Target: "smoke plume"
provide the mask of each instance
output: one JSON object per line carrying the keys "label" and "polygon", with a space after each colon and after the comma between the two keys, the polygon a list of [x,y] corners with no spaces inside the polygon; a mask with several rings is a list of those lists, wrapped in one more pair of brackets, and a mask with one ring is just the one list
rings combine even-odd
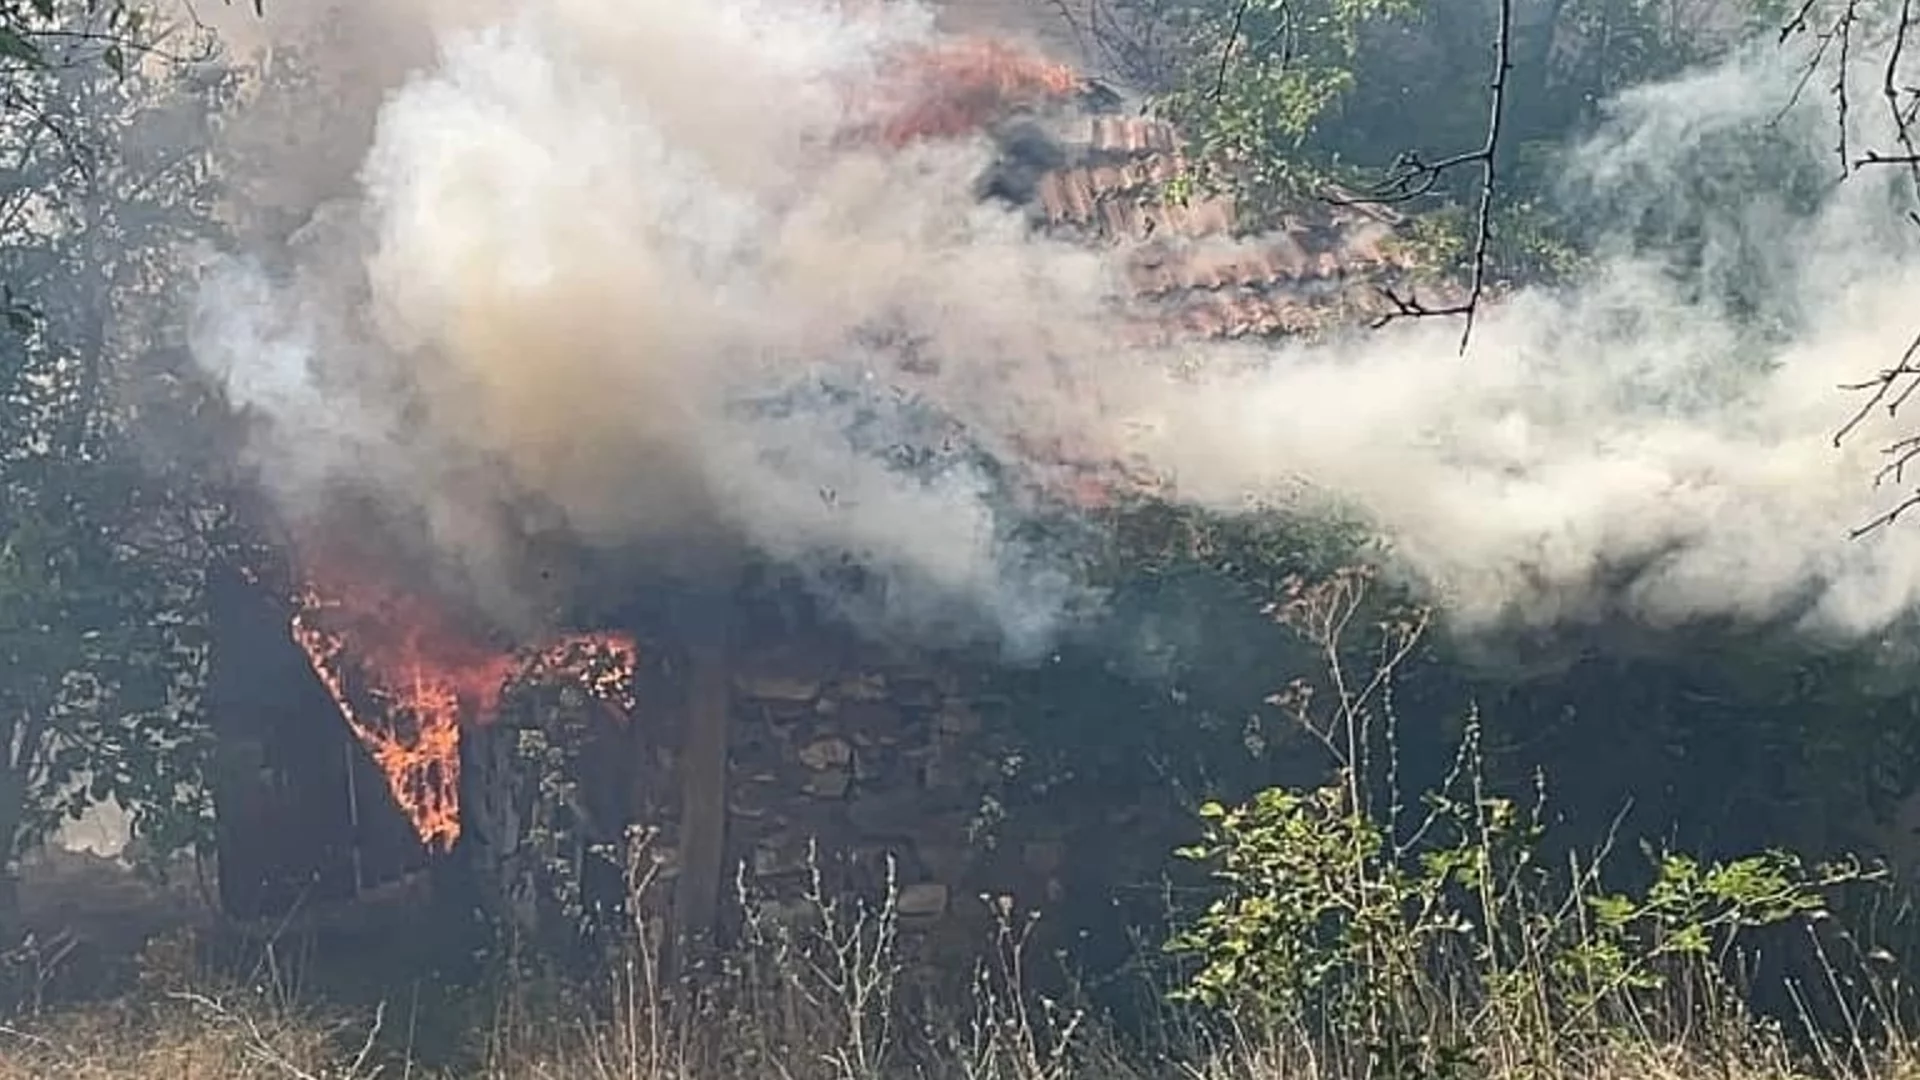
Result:
{"label": "smoke plume", "polygon": [[[1877,414],[1836,448],[1834,437],[1858,403],[1839,389],[1895,363],[1913,336],[1914,243],[1893,224],[1912,180],[1893,171],[1857,174],[1840,184],[1831,104],[1815,100],[1789,110],[1800,57],[1757,47],[1712,70],[1623,94],[1596,135],[1563,154],[1563,196],[1575,210],[1614,223],[1597,265],[1574,288],[1526,291],[1487,313],[1465,358],[1457,356],[1457,326],[1410,325],[1332,347],[1284,349],[1251,373],[1214,378],[1142,407],[1160,425],[1154,456],[1177,472],[1185,496],[1219,506],[1297,479],[1364,512],[1389,537],[1401,563],[1437,588],[1462,625],[1553,623],[1623,616],[1665,627],[1703,618],[1777,624],[1847,639],[1881,630],[1920,601],[1920,534],[1899,526],[1853,542],[1848,535],[1906,493],[1871,484],[1896,425]],[[1853,117],[1852,146],[1887,138],[1867,117]],[[1784,195],[1798,178],[1811,191],[1800,206]]]}
{"label": "smoke plume", "polygon": [[[252,451],[265,477],[296,508],[317,509],[337,487],[358,489],[410,516],[465,584],[509,618],[528,568],[513,566],[515,533],[550,528],[592,545],[679,560],[736,542],[800,563],[853,555],[891,584],[886,614],[928,630],[985,613],[1016,649],[1037,647],[1076,592],[1046,556],[1013,543],[981,467],[961,459],[909,475],[849,442],[854,402],[780,408],[765,401],[827,383],[889,397],[871,330],[886,325],[944,363],[952,386],[981,401],[1021,388],[1004,370],[1044,354],[1093,350],[1087,330],[1108,269],[1093,255],[1032,244],[1013,215],[977,205],[966,193],[988,150],[962,141],[895,151],[849,144],[845,136],[889,107],[882,70],[890,55],[933,40],[929,20],[912,10],[852,17],[808,4],[731,2],[700,8],[587,1],[511,7],[439,26],[436,56],[383,97],[351,189],[267,260],[226,259],[209,272],[196,322],[197,355],[259,424]],[[268,169],[308,170],[296,153]]]}
{"label": "smoke plume", "polygon": [[[943,445],[926,403],[995,461],[1044,465],[1032,447],[1063,444],[1138,459],[1169,476],[1172,497],[1224,511],[1310,495],[1350,505],[1380,528],[1399,568],[1434,588],[1464,627],[1625,616],[1665,626],[1710,617],[1779,621],[1849,638],[1878,631],[1920,602],[1920,530],[1897,528],[1852,542],[1847,533],[1898,495],[1870,485],[1890,423],[1877,417],[1838,449],[1831,438],[1853,403],[1836,388],[1896,361],[1916,328],[1910,302],[1920,261],[1895,222],[1904,174],[1890,169],[1834,184],[1832,116],[1817,99],[1788,108],[1798,58],[1754,48],[1709,71],[1623,95],[1597,133],[1562,155],[1564,201],[1594,220],[1622,223],[1578,286],[1519,293],[1486,314],[1464,359],[1457,325],[1411,323],[1316,344],[1144,352],[1123,346],[1111,310],[1119,268],[1102,252],[1037,237],[1015,212],[974,197],[992,152],[983,137],[891,146],[856,137],[902,106],[898,61],[939,38],[924,10],[810,0],[545,0],[435,9],[385,4],[301,35],[313,65],[351,74],[353,92],[316,99],[305,141],[254,149],[249,185],[305,224],[209,266],[194,323],[196,355],[254,421],[253,463],[296,516],[350,491],[410,521],[443,572],[505,620],[536,619],[525,538],[543,533],[667,560],[745,547],[826,570],[850,556],[889,584],[881,616],[923,633],[983,627],[1032,654],[1093,598],[1058,553],[1017,539],[1020,511],[979,457],[952,453],[905,469],[888,447]],[[1855,146],[1885,136],[1857,109]]]}

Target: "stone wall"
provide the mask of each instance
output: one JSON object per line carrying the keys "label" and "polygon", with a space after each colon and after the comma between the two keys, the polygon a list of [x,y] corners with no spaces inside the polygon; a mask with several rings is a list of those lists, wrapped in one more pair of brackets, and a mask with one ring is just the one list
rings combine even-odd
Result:
{"label": "stone wall", "polygon": [[729,862],[747,868],[747,880],[776,904],[806,881],[810,847],[844,885],[871,895],[884,889],[890,860],[901,916],[911,928],[932,929],[944,923],[965,923],[979,893],[1011,893],[1027,904],[1060,900],[1063,840],[1050,829],[1007,829],[1005,786],[1020,750],[1003,702],[968,692],[955,671],[858,656],[839,658],[797,645],[739,656],[729,783]]}
{"label": "stone wall", "polygon": [[[1008,691],[997,666],[974,658],[913,654],[819,626],[768,632],[744,611],[727,656],[729,717],[719,935],[738,935],[748,900],[753,914],[773,921],[800,918],[814,873],[831,895],[893,896],[905,942],[933,958],[976,952],[992,939],[992,901],[1043,913],[1042,928],[1061,940],[1084,940],[1092,930],[1112,939],[1122,931],[1121,894],[1150,892],[1187,825],[1166,789],[1049,782],[1033,753],[1030,725],[1042,721],[1038,703]],[[647,853],[657,870],[655,897],[670,899],[680,870],[688,669],[671,637],[644,643],[638,715],[622,723],[550,701],[469,740],[467,803],[471,849],[504,911],[528,926],[561,912],[554,896],[575,889],[566,867],[592,864],[591,849],[614,852],[624,824],[656,831]]]}
{"label": "stone wall", "polygon": [[890,868],[903,934],[931,960],[974,954],[991,940],[994,904],[1009,902],[1017,912],[1039,912],[1048,947],[1086,941],[1087,934],[1116,935],[1127,928],[1122,893],[1152,890],[1187,824],[1165,788],[1137,787],[1114,790],[1040,775],[1031,725],[1045,722],[1041,701],[1008,692],[994,666],[951,657],[905,657],[855,642],[838,651],[815,643],[785,642],[737,653],[728,816],[728,865],[745,867],[744,880],[770,915],[786,914],[809,881],[808,852],[815,851],[830,882],[869,897],[884,893]]}

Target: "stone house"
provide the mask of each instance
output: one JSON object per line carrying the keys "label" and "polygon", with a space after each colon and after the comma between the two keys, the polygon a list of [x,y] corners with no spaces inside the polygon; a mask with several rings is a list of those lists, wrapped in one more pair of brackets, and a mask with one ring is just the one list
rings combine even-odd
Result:
{"label": "stone house", "polygon": [[[982,895],[1011,897],[1023,907],[1073,909],[1079,925],[1152,877],[1183,823],[1169,794],[1120,785],[1071,787],[1071,798],[1030,774],[1032,703],[1016,699],[990,657],[927,654],[867,639],[815,608],[776,566],[756,566],[722,582],[669,583],[627,606],[621,622],[640,641],[634,714],[622,717],[560,694],[468,731],[460,742],[461,839],[447,855],[423,847],[289,633],[288,582],[232,570],[214,584],[216,646],[210,704],[220,736],[220,896],[233,915],[250,918],[354,897],[448,865],[500,917],[533,928],[622,892],[623,845],[632,825],[658,830],[644,853],[678,940],[694,942],[738,925],[735,884],[745,884],[758,912],[777,915],[808,880],[810,859],[828,866],[839,885],[870,890],[891,879],[903,926],[931,943],[984,941]],[[1317,204],[1273,222],[1241,222],[1228,196],[1169,199],[1167,184],[1184,170],[1178,134],[1160,121],[1119,113],[1112,98],[1082,86],[1046,101],[1014,100],[984,125],[1002,152],[979,194],[1013,204],[1039,229],[1105,250],[1125,266],[1134,291],[1123,316],[1144,340],[1295,335],[1380,312],[1379,281],[1403,271],[1393,252],[1394,214]],[[1097,479],[1065,496],[1086,505],[1102,496]]]}

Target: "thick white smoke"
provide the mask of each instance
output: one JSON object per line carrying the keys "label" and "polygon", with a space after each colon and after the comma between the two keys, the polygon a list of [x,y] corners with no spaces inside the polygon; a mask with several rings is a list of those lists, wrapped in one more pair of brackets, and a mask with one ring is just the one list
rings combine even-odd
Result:
{"label": "thick white smoke", "polygon": [[[1623,95],[1599,133],[1565,155],[1567,195],[1630,224],[1653,217],[1692,228],[1696,256],[1681,268],[1672,249],[1618,246],[1574,289],[1526,292],[1488,313],[1464,359],[1458,356],[1457,326],[1411,325],[1330,348],[1286,349],[1255,373],[1217,378],[1143,406],[1160,426],[1154,457],[1177,471],[1185,495],[1220,506],[1299,478],[1353,504],[1384,528],[1405,564],[1441,589],[1453,615],[1468,627],[1498,619],[1538,624],[1622,614],[1664,626],[1704,617],[1797,621],[1804,629],[1850,637],[1879,630],[1920,601],[1920,533],[1900,527],[1851,542],[1848,534],[1908,492],[1871,487],[1894,424],[1879,414],[1837,448],[1833,438],[1858,402],[1840,391],[1896,361],[1915,333],[1916,247],[1898,223],[1897,172],[1862,173],[1839,184],[1832,114],[1817,100],[1780,116],[1793,91],[1799,56],[1757,48],[1714,70]],[[1783,177],[1818,169],[1826,179],[1816,207],[1794,211],[1752,178],[1755,162]],[[1756,281],[1741,311],[1721,299],[1733,279]],[[1856,116],[1855,147],[1884,135]]]}
{"label": "thick white smoke", "polygon": [[[968,395],[1011,394],[1022,386],[1006,369],[1050,352],[1083,351],[1109,268],[1091,254],[1030,244],[1015,216],[974,204],[968,185],[987,160],[984,145],[936,145],[898,153],[848,147],[847,133],[893,103],[871,89],[887,57],[931,38],[930,21],[909,6],[854,18],[811,4],[727,2],[699,7],[578,0],[521,6],[440,29],[437,57],[384,99],[346,206],[306,232],[277,284],[252,263],[230,262],[209,274],[196,324],[199,357],[261,422],[255,449],[267,478],[300,505],[344,484],[417,505],[434,543],[484,592],[513,576],[480,507],[538,504],[554,526],[591,544],[697,548],[740,540],[777,557],[807,561],[851,554],[893,584],[885,613],[923,630],[985,613],[1017,650],[1041,647],[1076,592],[1042,555],[1011,543],[976,467],[909,476],[848,445],[848,407],[754,411],[743,404],[824,378],[886,396],[884,358],[862,351],[859,334],[881,324],[915,336]],[[451,478],[484,462],[485,480]]]}
{"label": "thick white smoke", "polygon": [[[924,12],[903,3],[849,11],[820,0],[546,0],[419,14],[433,54],[399,62],[362,143],[265,158],[283,188],[352,156],[355,180],[295,244],[210,271],[196,320],[198,356],[260,423],[253,448],[265,476],[298,507],[346,486],[407,506],[444,560],[507,607],[521,572],[501,511],[604,547],[747,545],[794,560],[852,553],[894,583],[889,614],[922,627],[983,613],[1019,648],[1037,649],[1086,596],[1047,557],[1008,539],[1006,511],[978,468],[910,475],[849,444],[856,405],[744,410],[741,402],[821,381],[895,397],[897,356],[870,341],[885,326],[940,373],[913,382],[997,455],[1056,439],[1140,456],[1172,477],[1174,497],[1226,510],[1307,487],[1349,503],[1379,523],[1404,567],[1438,587],[1463,622],[1554,621],[1620,613],[1665,624],[1702,616],[1797,619],[1819,631],[1868,634],[1920,602],[1920,529],[1847,539],[1892,496],[1868,487],[1888,426],[1876,420],[1840,450],[1830,440],[1851,405],[1836,387],[1894,361],[1916,328],[1914,250],[1895,231],[1890,172],[1831,187],[1815,209],[1700,192],[1709,147],[1766,133],[1789,159],[1832,144],[1818,101],[1775,119],[1797,76],[1791,59],[1750,52],[1716,70],[1623,97],[1598,135],[1566,156],[1567,192],[1626,220],[1678,222],[1701,256],[1681,272],[1658,250],[1619,250],[1578,288],[1521,294],[1487,315],[1463,360],[1456,325],[1414,324],[1327,344],[1194,357],[1125,355],[1108,308],[1119,269],[1102,253],[1035,238],[1012,212],[979,204],[972,189],[989,149],[965,140],[889,150],[846,136],[886,107],[887,60],[936,34]],[[1699,283],[1753,277],[1757,310],[1735,311]],[[1165,376],[1173,360],[1200,360],[1198,379]]]}

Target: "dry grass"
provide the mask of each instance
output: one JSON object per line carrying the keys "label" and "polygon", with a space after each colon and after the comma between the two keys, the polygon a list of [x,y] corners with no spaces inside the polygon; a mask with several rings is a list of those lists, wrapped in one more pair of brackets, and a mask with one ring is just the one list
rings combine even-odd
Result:
{"label": "dry grass", "polygon": [[[1357,1080],[1356,1074],[1331,1075],[1309,1047],[1237,1047],[1194,1063],[1143,1063],[1089,1037],[1069,1059],[1036,1071],[1010,1057],[974,1056],[964,1052],[976,1033],[948,1032],[954,1054],[944,1061],[903,1064],[872,1074],[844,1071],[846,1046],[780,1046],[776,1058],[754,1052],[768,1032],[684,1032],[667,1047],[646,1047],[618,1025],[590,1024],[475,1034],[483,1060],[462,1070],[428,1069],[398,1053],[361,1055],[351,1031],[306,1013],[287,1014],[279,1007],[254,1002],[243,1012],[223,1003],[218,1014],[189,1001],[84,1008],[0,1029],[0,1080],[455,1080],[736,1080],[823,1076],[854,1080],[896,1076],[967,1080]],[[1754,1046],[1745,1053],[1715,1053],[1649,1044],[1625,1045],[1595,1054],[1576,1064],[1537,1071],[1529,1067],[1406,1074],[1374,1071],[1377,1080],[1722,1080],[1795,1080],[1815,1074],[1796,1068],[1779,1047]],[[1888,1056],[1884,1065],[1851,1073],[1852,1080],[1920,1080],[1920,1055],[1905,1050]],[[703,1063],[679,1058],[673,1046],[722,1051]],[[361,1024],[357,1037],[365,1041],[371,1022]],[[486,1045],[503,1051],[484,1059]]]}
{"label": "dry grass", "polygon": [[[0,1080],[967,1080],[1915,1080],[1920,1080],[1920,1041],[1860,1034],[1893,1026],[1853,1017],[1843,1038],[1819,1048],[1745,1014],[1738,996],[1621,1019],[1598,1037],[1531,1046],[1521,1029],[1434,1016],[1433,1043],[1467,1043],[1464,1055],[1420,1050],[1390,1063],[1370,1059],[1340,1030],[1251,1036],[1217,1015],[1205,1022],[1172,1005],[1125,1037],[1075,994],[1049,999],[1029,978],[1031,921],[1006,902],[989,902],[996,928],[971,979],[936,993],[911,977],[892,889],[874,904],[837,894],[822,884],[817,868],[804,894],[773,910],[742,891],[742,910],[775,913],[748,918],[742,944],[701,981],[701,992],[668,993],[662,984],[649,926],[636,919],[619,968],[593,986],[503,979],[510,988],[473,1010],[472,987],[396,993],[380,1006],[356,1010],[326,1006],[269,944],[264,960],[243,975],[211,969],[191,930],[152,937],[138,957],[139,989],[119,1002],[40,1010],[0,1026]],[[629,863],[630,911],[649,911],[655,863],[637,848]],[[461,1018],[454,1043],[424,1054],[416,1036],[427,1013]],[[335,956],[332,964],[380,963],[378,958]]]}
{"label": "dry grass", "polygon": [[331,1039],[332,1032],[315,1018],[280,1008],[255,1005],[229,1014],[238,1024],[197,1013],[187,1002],[159,1002],[78,1008],[0,1028],[0,1080],[337,1080],[348,1080],[351,1057],[343,1058]]}
{"label": "dry grass", "polygon": [[[1898,1039],[1873,1051],[1856,1035],[1825,1055],[1793,1051],[1783,1030],[1740,1017],[1734,1001],[1701,1022],[1663,1028],[1690,1032],[1679,1042],[1649,1034],[1662,1025],[1626,1024],[1600,1043],[1538,1047],[1485,1030],[1465,1057],[1422,1053],[1388,1067],[1325,1033],[1256,1037],[1167,1008],[1147,1035],[1124,1039],[1088,1006],[1044,997],[1028,981],[1027,921],[1009,906],[993,905],[999,926],[971,983],[931,996],[909,978],[893,904],[867,904],[830,894],[819,879],[782,921],[749,920],[746,939],[696,995],[664,992],[646,935],[636,934],[621,969],[594,988],[527,979],[472,1013],[452,987],[436,1002],[403,992],[375,1009],[325,1008],[273,956],[242,977],[209,970],[187,934],[157,936],[139,957],[140,989],[118,1002],[48,1009],[0,1025],[0,1080],[965,1080],[1807,1080],[1920,1080],[1920,1044]],[[464,1016],[456,1046],[438,1046],[429,1062],[414,1040],[421,1013]],[[652,884],[636,878],[636,895]]]}
{"label": "dry grass", "polygon": [[[1351,1031],[1249,1034],[1227,1019],[1168,1006],[1124,1035],[1075,993],[1050,999],[1029,979],[1031,920],[1004,901],[988,903],[996,928],[971,979],[935,992],[913,977],[891,888],[874,904],[837,894],[822,884],[817,868],[804,894],[773,908],[739,896],[748,917],[744,941],[701,980],[699,993],[663,987],[648,924],[636,919],[618,969],[590,986],[537,979],[501,979],[509,990],[476,998],[471,986],[401,991],[371,1008],[329,1007],[283,959],[300,951],[266,946],[264,959],[243,975],[209,966],[192,930],[153,936],[135,961],[140,987],[120,1002],[35,1010],[0,1027],[0,1080],[1014,1080],[1920,1080],[1920,1042],[1898,1035],[1892,1007],[1848,1014],[1837,1040],[1820,1045],[1748,1016],[1738,993],[1613,1018],[1599,1034],[1530,1042],[1532,1026],[1491,1023],[1471,1009],[1435,1011],[1426,1044],[1385,1063],[1356,1048]],[[649,911],[655,863],[638,850],[630,860],[630,911]],[[417,1037],[425,1015],[448,1037],[426,1053]],[[381,964],[379,956],[328,956],[334,965]],[[1463,1054],[1433,1050],[1464,1043]]]}
{"label": "dry grass", "polygon": [[1873,1053],[1856,1037],[1825,1057],[1794,1051],[1780,1028],[1726,1014],[1687,1027],[1686,1041],[1661,1040],[1635,1024],[1602,1043],[1574,1046],[1477,1045],[1468,1058],[1386,1066],[1354,1055],[1323,1034],[1254,1038],[1168,1010],[1150,1038],[1124,1041],[1083,1007],[1044,998],[1024,985],[1026,922],[1005,918],[970,988],[933,1003],[916,997],[904,975],[892,906],[870,907],[814,893],[806,924],[753,925],[743,948],[690,1004],[677,1005],[661,990],[648,948],[635,946],[623,969],[594,992],[532,981],[495,1003],[452,1055],[425,1063],[412,1044],[419,999],[354,1012],[320,1007],[288,989],[293,980],[257,969],[243,980],[186,965],[179,941],[164,938],[142,956],[143,988],[119,1002],[47,1010],[0,1026],[0,1080],[1546,1080],[1920,1080],[1920,1045],[1903,1040]]}

